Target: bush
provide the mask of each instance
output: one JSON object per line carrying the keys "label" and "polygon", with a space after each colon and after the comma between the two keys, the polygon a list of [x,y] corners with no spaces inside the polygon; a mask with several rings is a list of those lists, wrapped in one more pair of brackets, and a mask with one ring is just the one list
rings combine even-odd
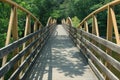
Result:
{"label": "bush", "polygon": [[77,16],[74,16],[72,19],[72,23],[74,27],[78,27],[78,26],[80,22],[80,21]]}

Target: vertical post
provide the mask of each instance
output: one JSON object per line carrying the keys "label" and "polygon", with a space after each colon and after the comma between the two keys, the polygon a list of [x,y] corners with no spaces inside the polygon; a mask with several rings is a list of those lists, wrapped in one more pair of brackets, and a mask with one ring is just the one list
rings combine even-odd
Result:
{"label": "vertical post", "polygon": [[[99,37],[99,33],[97,20],[96,16],[93,14],[92,16],[93,20],[92,25],[92,34],[93,34]],[[92,40],[92,43],[96,45],[99,45],[95,43],[97,42],[96,41]],[[94,52],[92,49],[91,51],[92,51],[94,55],[99,55],[95,53],[97,52]],[[93,62],[94,64],[94,61]]]}
{"label": "vertical post", "polygon": [[[34,32],[38,31],[37,30],[37,21],[35,21],[34,24]],[[37,36],[38,35],[34,36],[33,41],[35,41],[37,37]],[[37,44],[36,44],[32,47],[35,48]]]}
{"label": "vertical post", "polygon": [[[26,20],[26,24],[25,28],[24,37],[29,33],[30,21],[30,15],[27,15]],[[23,44],[23,49],[25,49],[26,43]],[[22,57],[21,64],[24,60],[24,57]]]}
{"label": "vertical post", "polygon": [[[42,30],[41,31],[38,35],[38,37],[42,35],[44,32],[42,28],[42,25],[40,23],[38,26],[38,30]],[[40,40],[37,44],[38,44],[44,40],[44,35],[43,35]],[[43,44],[44,43],[41,43],[41,47]],[[48,25],[49,25],[49,24],[48,23]]]}
{"label": "vertical post", "polygon": [[[95,15],[93,15],[93,19],[92,26],[92,34],[96,34],[94,35],[99,36],[99,32],[98,27],[97,19]],[[95,44],[97,43],[93,40],[92,39],[93,44]]]}
{"label": "vertical post", "polygon": [[[13,23],[14,21],[12,31],[12,35],[14,40],[18,40],[18,27],[17,29],[18,25],[17,12],[17,8],[15,6],[14,18]],[[14,54],[14,56],[19,53],[19,48],[18,48],[13,52]],[[19,64],[19,61],[14,67],[14,69],[17,69]]]}
{"label": "vertical post", "polygon": [[108,6],[108,13],[107,26],[107,38],[106,36],[107,40],[112,41],[112,29],[113,31],[112,26],[112,20],[110,10],[110,6]]}
{"label": "vertical post", "polygon": [[[37,30],[37,21],[35,21],[34,26],[34,32],[38,31]],[[34,41],[36,38],[37,37],[34,37]]]}
{"label": "vertical post", "polygon": [[114,8],[110,8],[110,11],[112,22],[114,29],[116,40],[116,42],[119,46],[120,44],[120,40],[118,28],[116,19],[114,10],[112,9]]}
{"label": "vertical post", "polygon": [[97,36],[99,36],[99,32],[98,27],[97,19],[95,15],[93,15],[93,20],[92,33],[95,34]]}
{"label": "vertical post", "polygon": [[[93,15],[93,19],[92,26],[92,34],[97,35],[95,36],[99,36],[99,32],[98,27],[97,19],[95,15]],[[95,44],[97,43],[93,40],[92,39],[93,44]]]}
{"label": "vertical post", "polygon": [[[110,10],[110,6],[108,6],[108,10],[107,23],[107,35],[106,39],[110,41],[112,41],[113,28],[112,27],[112,19]],[[108,52],[111,56],[112,52],[111,50],[107,48],[106,51],[107,54]],[[105,62],[105,66],[110,67],[109,63],[107,62]],[[105,79],[108,80],[109,80],[107,76],[105,74]]]}
{"label": "vertical post", "polygon": [[88,24],[86,20],[84,23],[84,27],[86,32],[89,32],[88,28]]}
{"label": "vertical post", "polygon": [[[11,33],[14,21],[15,9],[14,5],[11,9],[10,21],[9,22],[7,34],[5,45],[8,45],[10,43]],[[6,56],[4,56],[2,61],[2,65],[3,67],[6,63],[7,59],[7,54]],[[4,76],[0,79],[4,80]]]}
{"label": "vertical post", "polygon": [[[30,16],[31,15],[27,14],[26,19],[26,23],[25,27],[24,38],[30,31]],[[26,45],[27,42],[26,41],[23,45],[23,51],[25,49]],[[21,60],[21,64],[24,60],[25,56],[23,56]],[[20,76],[21,77],[23,73],[23,71],[21,71]]]}
{"label": "vertical post", "polygon": [[[71,38],[74,38],[74,36],[72,36],[73,32],[72,31],[72,22],[69,16],[67,19],[67,20],[69,28],[69,33]],[[74,42],[74,39],[73,40]]]}
{"label": "vertical post", "polygon": [[[84,27],[86,32],[88,33],[89,32],[88,25],[87,21],[84,21]],[[89,38],[85,36],[85,38],[89,40]]]}
{"label": "vertical post", "polygon": [[[112,34],[113,36],[113,27],[114,29],[116,39],[116,43],[119,45],[120,45],[120,41],[118,29],[117,23],[114,11],[109,5],[108,8],[108,14],[107,27],[107,38],[106,36],[107,40],[112,41],[112,36],[113,38]],[[108,54],[112,55],[112,50],[111,50],[107,48],[106,51],[106,53],[110,53]],[[105,62],[105,66],[109,67],[110,69],[110,66],[108,62]],[[105,76],[106,80],[109,80],[108,77]]]}

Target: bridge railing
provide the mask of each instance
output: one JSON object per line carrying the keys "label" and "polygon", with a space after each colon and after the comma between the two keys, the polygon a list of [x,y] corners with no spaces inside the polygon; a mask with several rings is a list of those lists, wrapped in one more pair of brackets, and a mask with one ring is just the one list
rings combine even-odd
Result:
{"label": "bridge railing", "polygon": [[[50,35],[53,31],[54,27],[56,23],[56,20],[51,18],[51,17],[49,18],[46,26],[44,28],[43,26],[39,20],[31,13],[27,10],[20,6],[16,3],[10,0],[0,0],[0,2],[5,3],[3,4],[8,4],[11,9],[9,22],[8,27],[7,35],[5,45],[5,47],[1,48],[0,49],[0,58],[2,61],[2,66],[0,68],[0,78],[3,80],[4,80],[4,77],[8,79],[9,77],[9,80],[14,79],[14,80],[21,79],[26,80],[23,78],[25,78],[31,68],[31,67],[34,63],[37,57],[40,52],[46,41],[49,37]],[[26,19],[25,24],[26,25],[22,27],[24,28],[25,27],[24,32],[24,37],[20,38],[19,39],[18,32],[18,10],[19,10],[25,13]],[[31,21],[33,18],[33,21],[34,25],[31,25]],[[11,58],[8,62],[8,60],[9,54]],[[10,41],[12,39],[15,41]],[[0,15],[2,15],[1,13]]]}
{"label": "bridge railing", "polygon": [[[113,6],[120,4],[120,0],[114,0],[116,1],[111,2],[104,6],[98,9],[89,15],[79,24],[78,28],[74,28],[72,24],[72,22],[70,18],[67,18],[65,21],[63,18],[62,22],[65,27],[65,29],[69,32],[70,36],[75,44],[82,52],[87,58],[88,60],[88,62],[91,67],[100,80],[119,80],[120,78],[120,45],[120,41],[118,29],[117,23],[114,10],[113,11]],[[107,25],[107,33],[106,39],[99,36],[99,30],[98,26],[97,19],[96,15],[102,11],[105,11],[103,10],[108,10]],[[89,32],[89,28],[88,21],[90,19],[92,19],[92,33]],[[114,32],[115,34],[115,42],[112,42],[113,34]],[[114,30],[112,29],[113,27],[114,29]]]}

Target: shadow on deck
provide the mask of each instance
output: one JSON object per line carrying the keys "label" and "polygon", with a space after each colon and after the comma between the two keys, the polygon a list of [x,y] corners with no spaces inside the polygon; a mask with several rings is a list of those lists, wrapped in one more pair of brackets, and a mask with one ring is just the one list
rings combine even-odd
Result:
{"label": "shadow on deck", "polygon": [[[65,35],[59,35],[59,32],[55,31],[51,37],[46,44],[44,48],[39,55],[39,56],[36,61],[36,62],[31,71],[28,77],[29,80],[35,80],[33,79],[42,80],[58,80],[65,79],[69,80],[73,79],[75,80],[82,77],[85,76],[83,77],[88,77],[89,79],[86,80],[95,80],[97,79],[90,79],[89,76],[91,76],[91,75],[84,73],[87,71],[88,73],[90,69],[91,70],[85,58],[84,57],[76,47],[74,47],[74,45],[67,34]],[[83,79],[85,80],[87,79]]]}

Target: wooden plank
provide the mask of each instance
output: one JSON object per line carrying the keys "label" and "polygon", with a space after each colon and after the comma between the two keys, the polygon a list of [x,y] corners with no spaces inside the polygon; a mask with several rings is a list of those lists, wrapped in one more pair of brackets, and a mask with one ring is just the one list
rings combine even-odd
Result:
{"label": "wooden plank", "polygon": [[101,44],[114,51],[119,54],[120,54],[120,46],[114,43],[104,39],[100,37],[98,37],[92,34],[88,33],[86,33],[86,32],[82,30],[78,30],[78,32],[83,34],[83,35],[88,37],[88,38],[92,39]]}
{"label": "wooden plank", "polygon": [[92,59],[88,59],[88,62],[90,66],[99,79],[100,80],[105,80],[105,79],[98,69],[96,67],[91,60]]}
{"label": "wooden plank", "polygon": [[63,19],[62,22],[62,24],[65,24],[65,19]]}
{"label": "wooden plank", "polygon": [[[26,17],[26,23],[25,28],[24,37],[29,33],[30,23],[30,17],[29,13]],[[25,49],[26,45],[26,43],[24,43],[23,46],[23,51]],[[22,57],[21,62],[21,64],[24,60],[24,57]]]}
{"label": "wooden plank", "polygon": [[[6,41],[5,45],[7,46],[10,42],[11,32],[14,19],[15,9],[15,7],[13,7],[12,9],[11,7],[11,12],[9,24],[7,34]],[[3,57],[2,66],[4,66],[7,60],[7,56],[5,56]]]}
{"label": "wooden plank", "polygon": [[68,17],[68,20],[69,26],[73,26],[72,21],[70,17]]}
{"label": "wooden plank", "polygon": [[110,10],[110,11],[112,22],[114,29],[116,40],[117,44],[120,45],[120,39],[118,29],[117,23],[114,11],[111,7]]}
{"label": "wooden plank", "polygon": [[87,59],[90,57],[87,55],[87,50],[85,49],[87,49],[86,45],[81,42],[81,44],[79,45],[81,49],[80,49]]}
{"label": "wooden plank", "polygon": [[15,63],[20,59],[21,59],[22,56],[26,54],[26,51],[27,53],[30,49],[31,48],[32,48],[34,44],[40,40],[43,35],[41,35],[41,36],[31,43],[23,50],[18,54],[11,59],[11,61],[10,61],[4,66],[0,68],[0,77],[1,77],[9,71],[12,66],[14,66]]}
{"label": "wooden plank", "polygon": [[93,23],[92,21],[93,24],[92,29],[92,33],[96,35],[97,36],[99,36],[99,32],[98,27],[97,19],[95,15],[93,15]]}
{"label": "wooden plank", "polygon": [[[42,25],[36,25],[39,26],[39,30],[40,30],[42,29]],[[41,41],[43,38],[41,38],[41,40],[36,44],[38,45]],[[42,31],[41,33],[37,36],[41,36]],[[47,27],[45,29],[49,28],[49,26],[45,26]]]}
{"label": "wooden plank", "polygon": [[115,68],[119,71],[120,71],[120,62],[115,59],[106,53],[98,47],[93,44],[84,38],[82,38],[82,42],[87,45],[87,46],[91,48],[95,51],[103,58],[108,62]]}
{"label": "wooden plank", "polygon": [[[92,20],[92,34],[96,35],[95,24],[94,17]],[[92,42],[93,42],[93,41],[92,40]]]}
{"label": "wooden plank", "polygon": [[84,27],[86,32],[89,32],[88,28],[88,24],[86,20],[84,23]]}
{"label": "wooden plank", "polygon": [[[110,6],[108,6],[108,10],[107,23],[107,34],[106,32],[107,36],[106,39],[112,42],[112,38],[113,32],[112,22],[110,10]],[[106,53],[110,55],[112,54],[112,50],[111,50],[108,48],[106,48]],[[111,68],[111,64],[110,66],[109,64],[106,60],[105,65],[106,66],[110,69]],[[107,76],[105,76],[106,78],[106,80],[109,80]]]}
{"label": "wooden plank", "polygon": [[[15,10],[13,23],[12,34],[14,41],[18,40],[18,19],[17,12],[17,8],[15,6]],[[19,47],[15,49],[13,53],[14,56],[19,53]],[[16,70],[18,68],[19,64],[19,62],[14,65],[14,70]]]}
{"label": "wooden plank", "polygon": [[41,31],[41,30],[34,33],[27,35],[27,36],[20,39],[2,48],[0,48],[0,59],[4,57],[6,55],[13,51],[13,50],[19,46],[20,46],[25,42],[31,38],[32,38],[37,35],[37,34],[41,32]]}
{"label": "wooden plank", "polygon": [[36,41],[39,41],[37,40],[35,41],[28,46],[28,47],[23,50],[18,54],[14,57],[13,57],[11,61],[10,61],[4,66],[0,69],[0,77],[7,73],[10,69],[13,65],[14,66],[15,63],[20,59],[21,59],[21,58],[25,53],[26,55],[26,53],[33,45],[33,43],[34,45]]}
{"label": "wooden plank", "polygon": [[[24,38],[28,33],[29,35],[30,29],[30,16],[31,15],[27,14],[26,19],[26,23],[25,27]],[[24,43],[23,46],[23,51],[25,49],[26,45],[27,42],[28,44],[28,41]],[[21,60],[21,63],[24,61],[25,57],[24,55]],[[23,73],[22,71],[20,74],[20,78]]]}
{"label": "wooden plank", "polygon": [[[13,23],[14,19],[15,11],[15,7],[12,7],[11,10],[10,21],[9,22],[7,34],[5,45],[6,46],[10,43],[11,33]],[[3,57],[2,62],[2,66],[4,66],[6,64],[7,60],[7,55]],[[4,80],[4,76],[0,79],[3,80]]]}
{"label": "wooden plank", "polygon": [[107,40],[112,41],[112,33],[113,29],[112,28],[112,21],[110,11],[110,6],[108,6],[108,13],[107,26]]}
{"label": "wooden plank", "polygon": [[37,30],[37,21],[35,21],[34,26],[34,32],[38,31]]}
{"label": "wooden plank", "polygon": [[51,25],[50,24],[51,17],[49,17],[46,25],[47,26]]}
{"label": "wooden plank", "polygon": [[[37,30],[37,27],[38,25],[36,20],[34,23],[34,32],[38,31]],[[38,35],[34,36],[33,40],[36,40],[37,36]],[[33,48],[34,49],[36,45],[36,43]]]}
{"label": "wooden plank", "polygon": [[26,64],[30,62],[30,60],[32,63],[34,60],[34,59],[31,61],[31,57],[32,57],[36,54],[38,54],[37,51],[38,48],[39,50],[39,47],[41,43],[40,42],[39,46],[36,47],[32,52],[26,59],[19,67],[10,77],[9,80],[11,80],[16,79],[16,78],[21,71],[22,71]]}
{"label": "wooden plank", "polygon": [[[45,40],[44,38],[45,42],[42,46],[40,45],[38,45],[42,47],[40,48],[39,49],[32,62],[28,68],[25,73],[21,78],[21,80],[25,80],[27,76],[27,75],[29,72],[36,59],[39,54],[38,54],[41,50],[45,44],[49,37],[50,36],[46,36]],[[52,34],[52,33],[48,33],[49,31],[44,32],[49,34],[48,35]],[[54,28],[50,28],[52,31],[53,32]],[[41,41],[41,43],[42,43],[42,42]]]}
{"label": "wooden plank", "polygon": [[93,55],[93,54],[88,48],[87,51],[88,52],[87,55],[89,55],[89,56],[101,69],[109,78],[111,80],[120,80],[104,65],[103,64],[103,63],[99,61],[95,55]]}

